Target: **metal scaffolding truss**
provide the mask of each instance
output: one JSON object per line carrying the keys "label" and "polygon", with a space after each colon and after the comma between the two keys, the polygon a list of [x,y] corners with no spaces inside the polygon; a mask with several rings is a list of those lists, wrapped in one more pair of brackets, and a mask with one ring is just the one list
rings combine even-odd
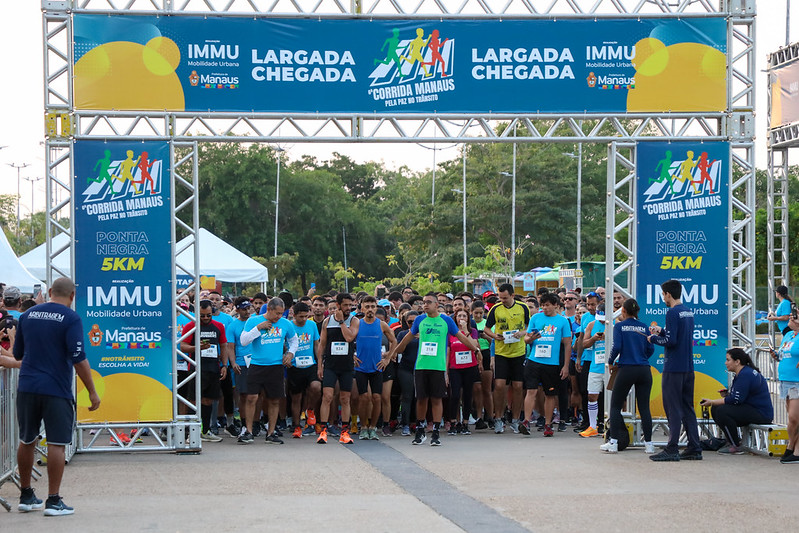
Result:
{"label": "metal scaffolding truss", "polygon": [[[607,272],[628,274],[626,286],[616,287],[613,275],[608,277],[608,293],[617,287],[630,296],[635,283],[634,208],[635,142],[647,139],[731,141],[737,180],[730,186],[733,198],[730,243],[731,340],[738,345],[751,346],[754,338],[754,101],[755,51],[754,40],[755,0],[347,0],[43,0],[44,69],[47,164],[47,252],[50,259],[59,252],[74,255],[74,244],[60,251],[50,249],[53,237],[60,232],[72,235],[71,225],[59,222],[59,217],[72,217],[72,142],[77,139],[165,140],[171,143],[174,208],[173,239],[178,233],[195,236],[198,229],[197,142],[376,142],[380,143],[427,142],[588,142],[609,143],[608,192]],[[727,19],[727,105],[725,113],[539,114],[534,109],[519,114],[378,114],[133,112],[75,110],[72,88],[72,15],[76,13],[155,15],[159,16],[204,15],[239,17],[389,18],[482,19],[488,20],[521,19],[701,18],[723,16]],[[193,374],[180,384],[174,377],[173,420],[160,424],[124,424],[125,428],[168,430],[152,449],[199,449],[199,418],[196,405],[176,392],[184,384],[200,388]],[[198,354],[181,354],[176,346],[175,361],[197,361]],[[188,274],[199,281],[188,265],[176,265],[173,274]],[[110,448],[93,446],[97,438],[81,445],[81,450]],[[499,121],[511,123],[501,134],[496,132]],[[111,433],[119,424],[95,425]],[[623,256],[620,266],[613,264],[616,254]],[[127,450],[126,445],[110,449]]]}

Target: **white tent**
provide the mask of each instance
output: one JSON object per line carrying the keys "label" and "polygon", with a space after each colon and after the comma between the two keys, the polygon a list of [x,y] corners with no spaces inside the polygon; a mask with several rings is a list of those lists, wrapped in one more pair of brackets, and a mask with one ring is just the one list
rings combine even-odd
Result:
{"label": "white tent", "polygon": [[[200,275],[207,276],[215,276],[217,280],[229,282],[267,282],[269,278],[267,268],[217,237],[204,228],[199,228],[198,239],[200,247]],[[193,258],[194,250],[193,244],[177,255],[177,262],[187,268],[193,268],[194,264]],[[176,249],[180,250],[189,240],[188,236],[177,244]]]}
{"label": "white tent", "polygon": [[[44,243],[23,255],[19,259],[28,271],[38,279],[42,280],[46,279],[47,260],[46,251],[46,243]],[[68,249],[57,256],[55,263],[56,267],[63,271],[67,276],[71,275],[70,270],[70,254]],[[55,251],[69,243],[69,236],[65,233],[60,233],[52,240],[52,246]]]}
{"label": "white tent", "polygon": [[33,293],[33,289],[34,285],[42,283],[35,276],[30,273],[20,261],[11,247],[4,233],[0,228],[0,282],[4,283],[8,286],[15,286],[20,289],[23,293]]}

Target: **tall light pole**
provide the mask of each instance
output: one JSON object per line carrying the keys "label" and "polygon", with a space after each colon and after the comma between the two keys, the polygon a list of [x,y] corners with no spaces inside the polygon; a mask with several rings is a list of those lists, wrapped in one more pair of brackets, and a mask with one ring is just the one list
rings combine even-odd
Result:
{"label": "tall light pole", "polygon": [[[500,172],[500,174],[508,177],[512,177],[512,202],[511,225],[511,263],[512,277],[515,278],[516,270],[515,266],[516,250],[516,175],[517,145],[515,141],[513,144],[512,173],[504,172]],[[516,127],[514,124],[514,139],[516,136]]]}
{"label": "tall light pole", "polygon": [[31,240],[32,244],[35,244],[35,235],[34,218],[33,216],[35,211],[34,194],[34,186],[36,182],[42,180],[42,177],[38,177],[34,178],[27,177],[22,179],[31,182],[31,203],[30,212],[31,234]]}
{"label": "tall light pole", "polygon": [[[277,166],[276,189],[275,210],[274,246],[274,256],[276,261],[278,250],[278,226],[279,204],[280,182],[280,175],[281,163],[283,148],[277,147],[273,149],[277,154]],[[275,276],[273,276],[273,296],[276,296],[276,289],[277,281]],[[275,261],[275,272],[278,266]]]}
{"label": "tall light pole", "polygon": [[468,290],[467,289],[467,251],[466,228],[466,148],[464,145],[463,154],[463,164],[462,185],[462,189],[452,189],[453,192],[460,193],[462,194],[462,216],[463,226],[462,230],[463,242],[463,279],[464,291]]}
{"label": "tall light pole", "polygon": [[577,219],[576,240],[577,270],[581,270],[581,222],[582,214],[581,199],[582,177],[582,143],[578,143],[578,154],[570,153],[562,153],[565,155],[573,159],[577,159],[578,163],[577,184]]}
{"label": "tall light pole", "polygon": [[346,241],[346,234],[345,227],[342,225],[343,248],[344,260],[344,267],[345,275],[344,279],[345,285],[345,293],[349,293],[348,286],[348,264],[347,260]]}
{"label": "tall light pole", "polygon": [[18,187],[17,198],[17,215],[16,230],[16,234],[17,240],[19,237],[19,232],[20,210],[20,199],[21,195],[20,186],[21,181],[20,174],[20,170],[27,167],[31,165],[27,163],[20,165],[13,163],[8,163],[6,164],[17,170],[17,183]]}

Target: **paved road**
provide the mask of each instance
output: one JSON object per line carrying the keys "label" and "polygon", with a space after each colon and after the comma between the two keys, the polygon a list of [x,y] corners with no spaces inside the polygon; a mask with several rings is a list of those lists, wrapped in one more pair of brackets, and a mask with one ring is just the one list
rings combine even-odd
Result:
{"label": "paved road", "polygon": [[[250,446],[237,445],[232,439],[206,446],[201,455],[109,453],[77,455],[67,468],[62,493],[67,503],[77,508],[74,516],[45,518],[39,513],[0,512],[0,530],[12,532],[56,528],[57,533],[130,530],[179,532],[214,531],[320,531],[377,532],[416,529],[427,531],[573,531],[595,529],[605,531],[720,531],[731,526],[736,530],[789,529],[799,521],[795,487],[799,467],[780,464],[778,460],[754,456],[725,457],[706,452],[704,462],[651,463],[640,449],[607,456],[598,451],[599,439],[581,439],[570,431],[545,440],[539,432],[533,436],[481,434],[442,438],[442,447],[412,446],[409,438],[394,437],[342,446],[335,442],[322,447],[309,438],[288,441],[282,446],[267,445],[260,439]],[[13,484],[0,487],[0,495],[16,502],[18,494]],[[45,479],[34,483],[39,495],[46,495]]]}

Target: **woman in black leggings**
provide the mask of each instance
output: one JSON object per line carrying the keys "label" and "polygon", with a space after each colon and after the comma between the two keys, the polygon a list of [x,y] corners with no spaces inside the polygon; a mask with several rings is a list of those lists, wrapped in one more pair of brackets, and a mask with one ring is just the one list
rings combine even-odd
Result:
{"label": "woman in black leggings", "polygon": [[649,406],[652,383],[652,377],[649,360],[654,351],[654,346],[647,341],[648,330],[646,325],[637,319],[640,307],[635,299],[627,299],[623,304],[621,312],[621,320],[614,325],[613,334],[613,344],[608,364],[619,365],[612,391],[610,411],[610,440],[600,447],[604,451],[615,454],[618,450],[618,440],[622,432],[627,430],[621,414],[621,410],[631,388],[635,386],[635,397],[641,420],[646,454],[654,454],[654,446],[652,442],[652,420]]}

